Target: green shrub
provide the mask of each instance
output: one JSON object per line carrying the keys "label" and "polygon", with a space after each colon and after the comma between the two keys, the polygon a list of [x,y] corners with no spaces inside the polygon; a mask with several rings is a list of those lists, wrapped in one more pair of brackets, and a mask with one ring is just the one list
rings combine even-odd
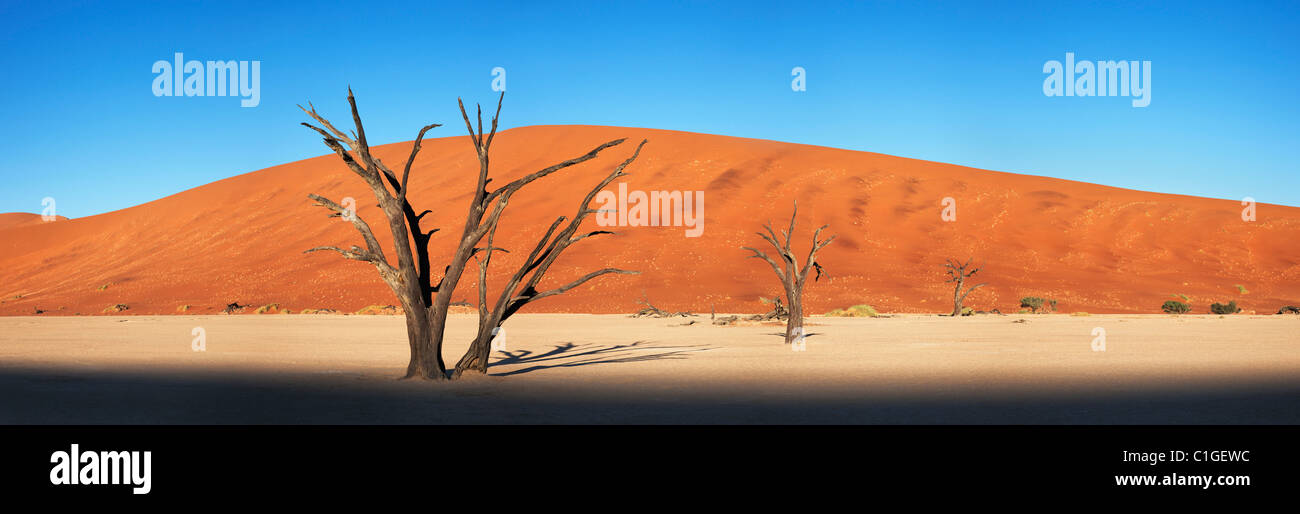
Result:
{"label": "green shrub", "polygon": [[1214,303],[1210,305],[1210,311],[1215,314],[1234,314],[1242,311],[1233,300],[1226,304]]}
{"label": "green shrub", "polygon": [[1049,306],[1052,311],[1055,311],[1057,306],[1057,301],[1053,299],[1052,300],[1036,297],[1025,297],[1020,299],[1020,307],[1024,308],[1028,308],[1035,312],[1042,310],[1045,305]]}
{"label": "green shrub", "polygon": [[878,313],[872,306],[864,304],[859,304],[843,309],[836,309],[826,314],[826,316],[845,317],[879,317]]}
{"label": "green shrub", "polygon": [[1185,303],[1173,300],[1168,300],[1162,306],[1162,310],[1167,313],[1176,314],[1182,314],[1190,312],[1190,306]]}

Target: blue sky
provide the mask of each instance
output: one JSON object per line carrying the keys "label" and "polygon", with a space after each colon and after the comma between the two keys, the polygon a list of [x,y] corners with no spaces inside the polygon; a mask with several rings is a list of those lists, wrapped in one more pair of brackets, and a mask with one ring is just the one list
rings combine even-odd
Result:
{"label": "blue sky", "polygon": [[[1137,189],[1300,206],[1300,119],[1296,96],[1299,2],[1074,2],[648,3],[338,2],[226,2],[112,3],[7,2],[0,5],[0,62],[8,80],[0,81],[1,211],[41,212],[41,199],[54,196],[61,216],[80,217],[128,207],[227,177],[325,153],[318,139],[296,124],[304,118],[294,105],[311,100],[329,117],[346,118],[344,91],[350,83],[361,101],[370,141],[407,141],[425,122],[445,123],[430,136],[462,135],[454,100],[491,102],[491,68],[505,67],[508,94],[502,127],[542,124],[593,124],[662,128],[850,148],[1011,172],[1050,176]],[[242,109],[235,97],[154,97],[152,64],[177,52],[192,60],[261,60],[260,106]],[[1043,63],[1063,59],[1068,50],[1082,60],[1151,60],[1151,106],[1134,109],[1127,98],[1045,97]],[[807,91],[791,92],[792,67],[807,69]]]}

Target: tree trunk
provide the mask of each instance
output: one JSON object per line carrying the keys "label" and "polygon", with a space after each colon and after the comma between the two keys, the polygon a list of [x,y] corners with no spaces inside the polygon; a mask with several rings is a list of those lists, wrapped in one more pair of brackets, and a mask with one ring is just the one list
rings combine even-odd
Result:
{"label": "tree trunk", "polygon": [[954,293],[954,308],[951,316],[955,317],[960,316],[962,307],[962,300],[960,293],[964,282],[964,278],[956,281],[956,287]]}
{"label": "tree trunk", "polygon": [[492,328],[486,328],[480,327],[475,339],[468,350],[457,363],[453,372],[453,378],[458,378],[464,371],[471,370],[486,374],[487,367],[491,352],[491,342],[494,336],[491,332]]}
{"label": "tree trunk", "polygon": [[439,352],[434,351],[440,338],[442,331],[429,323],[429,312],[421,306],[409,307],[404,305],[410,351],[410,359],[405,378],[418,378],[434,380],[439,380],[447,378],[443,371]]}
{"label": "tree trunk", "polygon": [[793,295],[788,295],[787,301],[790,305],[787,323],[786,338],[785,340],[786,344],[790,344],[801,337],[807,336],[803,332],[803,314],[802,303],[800,293]]}

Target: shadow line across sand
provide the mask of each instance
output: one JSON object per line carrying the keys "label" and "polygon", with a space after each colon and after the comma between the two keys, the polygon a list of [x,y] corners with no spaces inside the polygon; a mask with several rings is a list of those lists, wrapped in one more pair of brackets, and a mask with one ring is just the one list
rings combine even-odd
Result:
{"label": "shadow line across sand", "polygon": [[[635,362],[685,358],[688,353],[710,350],[714,348],[707,345],[669,345],[659,346],[649,345],[644,340],[628,344],[606,345],[587,344],[579,345],[571,342],[555,345],[553,349],[537,354],[529,350],[509,351],[497,352],[505,356],[489,364],[489,374],[493,376],[510,376],[548,369],[577,367],[600,364]],[[491,372],[493,368],[504,366],[533,364],[525,368],[496,373]],[[641,353],[641,351],[668,350],[655,353]],[[551,364],[536,364],[544,362]]]}

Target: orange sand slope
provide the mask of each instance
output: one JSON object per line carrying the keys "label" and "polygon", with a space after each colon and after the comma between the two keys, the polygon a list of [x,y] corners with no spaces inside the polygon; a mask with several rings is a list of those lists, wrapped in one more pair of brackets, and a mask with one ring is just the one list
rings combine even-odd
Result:
{"label": "orange sand slope", "polygon": [[[827,273],[805,290],[810,314],[866,302],[885,312],[944,312],[951,309],[952,289],[944,282],[943,259],[971,257],[986,264],[977,281],[989,283],[966,300],[974,309],[1015,311],[1022,296],[1055,298],[1061,311],[1154,312],[1175,293],[1189,296],[1195,312],[1206,312],[1210,302],[1235,300],[1247,310],[1271,314],[1284,304],[1300,304],[1300,208],[1260,204],[1255,222],[1243,222],[1239,202],[1134,191],[1064,180],[996,172],[878,154],[776,142],[651,129],[580,126],[532,126],[499,133],[493,145],[494,184],[500,184],[620,137],[629,140],[596,159],[540,180],[513,198],[497,237],[497,245],[514,252],[494,257],[488,286],[498,287],[557,215],[572,216],[581,197],[645,138],[651,140],[623,180],[631,191],[705,191],[703,235],[685,238],[686,227],[615,227],[616,235],[591,238],[573,246],[553,268],[544,285],[559,285],[591,270],[611,266],[642,271],[639,276],[607,276],[529,307],[533,312],[632,312],[643,294],[666,310],[749,312],[766,310],[757,298],[780,293],[770,267],[738,248],[765,244],[754,233],[770,218],[779,228],[797,197],[800,204],[795,250],[803,255],[815,226],[825,223],[838,238],[819,255]],[[135,207],[90,217],[41,224],[0,217],[0,314],[99,314],[109,305],[127,304],[126,314],[168,314],[187,304],[189,313],[214,313],[231,302],[256,306],[276,303],[287,309],[332,308],[348,313],[372,304],[397,303],[369,264],[345,260],[333,252],[301,253],[312,246],[363,244],[354,229],[305,198],[311,192],[339,201],[351,196],[384,245],[392,239],[367,187],[331,154],[236,176]],[[424,226],[443,229],[433,240],[435,269],[440,269],[460,232],[477,167],[470,142],[462,135],[427,141],[411,175],[412,199],[418,209],[433,209]],[[409,142],[379,147],[377,155],[396,169],[409,152]],[[454,299],[475,299],[475,273],[467,273]],[[945,196],[957,200],[957,221],[940,219]]]}

